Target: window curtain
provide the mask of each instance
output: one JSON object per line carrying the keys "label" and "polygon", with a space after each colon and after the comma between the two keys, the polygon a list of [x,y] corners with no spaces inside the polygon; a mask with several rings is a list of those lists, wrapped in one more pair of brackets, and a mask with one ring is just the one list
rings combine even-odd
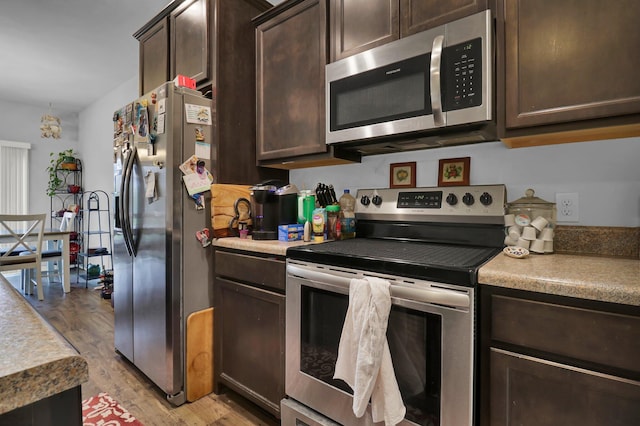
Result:
{"label": "window curtain", "polygon": [[29,152],[31,145],[27,143],[16,142],[0,141],[0,213],[7,214],[28,214],[29,162]]}

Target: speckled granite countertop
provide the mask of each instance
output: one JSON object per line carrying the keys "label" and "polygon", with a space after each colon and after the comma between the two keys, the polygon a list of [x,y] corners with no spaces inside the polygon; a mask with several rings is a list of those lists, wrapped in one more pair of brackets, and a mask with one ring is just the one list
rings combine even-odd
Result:
{"label": "speckled granite countertop", "polygon": [[550,294],[638,306],[640,306],[640,260],[601,257],[581,256],[556,254],[548,255],[531,255],[523,259],[515,259],[500,253],[479,270],[478,283]]}
{"label": "speckled granite countertop", "polygon": [[45,321],[13,287],[0,279],[0,299],[2,306],[0,313],[0,414],[19,408],[82,384],[88,380],[88,366],[86,360],[52,327]]}
{"label": "speckled granite countertop", "polygon": [[[515,259],[500,253],[479,270],[478,283],[543,293],[631,305],[640,306],[640,261],[631,259],[556,254],[548,255],[531,255],[523,259]],[[232,237],[213,240],[214,246],[284,256],[288,247],[314,243],[302,241],[284,242],[274,240],[255,240]]]}
{"label": "speckled granite countertop", "polygon": [[213,240],[213,245],[217,247],[222,247],[240,250],[256,252],[276,255],[285,256],[287,248],[297,246],[309,244],[314,244],[314,242],[294,241],[290,242],[286,242],[275,240],[252,240],[251,238],[243,239],[236,237],[229,237],[227,238],[221,238]]}

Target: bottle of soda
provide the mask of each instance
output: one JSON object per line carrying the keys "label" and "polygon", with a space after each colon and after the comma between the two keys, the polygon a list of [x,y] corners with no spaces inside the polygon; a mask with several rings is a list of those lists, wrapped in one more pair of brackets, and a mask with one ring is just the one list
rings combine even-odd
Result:
{"label": "bottle of soda", "polygon": [[339,198],[340,210],[340,218],[341,232],[340,239],[354,238],[356,233],[355,204],[355,198],[350,193],[349,189],[345,189],[343,195]]}

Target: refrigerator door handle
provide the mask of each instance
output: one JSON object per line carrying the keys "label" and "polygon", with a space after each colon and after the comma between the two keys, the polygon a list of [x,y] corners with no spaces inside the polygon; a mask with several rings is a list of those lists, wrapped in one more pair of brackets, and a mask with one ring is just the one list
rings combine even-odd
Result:
{"label": "refrigerator door handle", "polygon": [[127,250],[130,256],[135,256],[136,252],[132,236],[130,210],[130,196],[131,182],[137,149],[134,147],[130,152],[127,158],[124,169],[123,174],[121,194],[121,212],[122,218],[121,222],[122,226],[122,232]]}
{"label": "refrigerator door handle", "polygon": [[115,232],[121,234],[127,250],[128,256],[132,255],[124,230],[124,199],[125,183],[126,169],[128,165],[129,155],[124,155],[131,152],[130,148],[123,151],[123,161],[122,175],[120,181],[120,186],[115,190],[119,191],[115,199],[116,207],[115,205],[114,230]]}

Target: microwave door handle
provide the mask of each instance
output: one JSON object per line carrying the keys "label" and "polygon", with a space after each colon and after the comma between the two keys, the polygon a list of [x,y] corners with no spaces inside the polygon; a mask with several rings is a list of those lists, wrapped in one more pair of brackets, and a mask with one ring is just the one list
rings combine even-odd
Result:
{"label": "microwave door handle", "polygon": [[441,127],[445,125],[445,121],[443,113],[441,90],[441,64],[444,39],[444,35],[439,35],[433,40],[430,62],[430,84],[431,104],[435,127]]}

